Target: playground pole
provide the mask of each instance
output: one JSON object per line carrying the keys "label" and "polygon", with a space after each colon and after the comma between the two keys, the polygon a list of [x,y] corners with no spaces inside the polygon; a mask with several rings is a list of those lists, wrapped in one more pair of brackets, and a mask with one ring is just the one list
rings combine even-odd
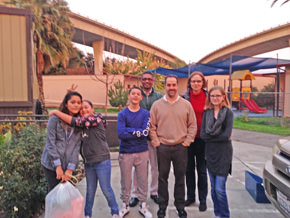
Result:
{"label": "playground pole", "polygon": [[190,75],[190,69],[191,71],[190,67],[191,69],[191,63],[189,59],[188,70],[188,79]]}
{"label": "playground pole", "polygon": [[229,91],[228,94],[230,102],[231,108],[232,106],[232,95],[231,97],[232,89],[232,82],[231,78],[232,68],[232,54],[230,54],[230,58],[229,73],[229,89],[228,87]]}
{"label": "playground pole", "polygon": [[[278,118],[279,114],[279,98],[280,86],[279,82],[280,84],[280,72],[278,67],[276,67],[277,71],[277,79],[276,77],[277,83],[277,95],[276,102],[277,100],[276,109],[276,115]],[[278,64],[278,53],[277,55],[277,66]]]}

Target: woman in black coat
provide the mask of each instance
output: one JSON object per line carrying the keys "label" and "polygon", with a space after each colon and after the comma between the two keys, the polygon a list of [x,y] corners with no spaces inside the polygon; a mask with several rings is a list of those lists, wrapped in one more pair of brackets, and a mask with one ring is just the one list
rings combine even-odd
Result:
{"label": "woman in black coat", "polygon": [[216,217],[230,217],[230,213],[228,203],[226,191],[226,183],[228,174],[231,173],[233,151],[231,139],[233,124],[233,113],[230,108],[230,104],[223,88],[216,85],[215,87],[211,88],[209,92],[206,100],[201,129],[201,138],[205,141],[206,147],[205,154],[207,166],[211,184],[211,194],[214,207],[214,212]]}

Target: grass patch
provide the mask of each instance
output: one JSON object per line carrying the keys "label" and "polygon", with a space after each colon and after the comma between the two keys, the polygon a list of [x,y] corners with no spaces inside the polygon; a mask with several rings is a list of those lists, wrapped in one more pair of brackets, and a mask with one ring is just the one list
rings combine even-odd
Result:
{"label": "grass patch", "polygon": [[117,147],[109,147],[111,153],[112,152],[119,152],[119,146],[115,146]]}
{"label": "grass patch", "polygon": [[[108,108],[107,111],[109,113],[119,113],[120,112],[118,108]],[[99,108],[95,108],[95,112],[105,113],[105,109]]]}
{"label": "grass patch", "polygon": [[286,118],[272,117],[252,117],[242,116],[234,119],[234,128],[253,131],[269,133],[276,134],[284,136],[290,136],[290,119]]}

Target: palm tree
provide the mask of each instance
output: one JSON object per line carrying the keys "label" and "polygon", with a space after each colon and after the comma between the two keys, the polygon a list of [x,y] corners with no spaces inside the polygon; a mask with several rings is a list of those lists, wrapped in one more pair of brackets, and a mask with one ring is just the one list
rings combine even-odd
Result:
{"label": "palm tree", "polygon": [[58,69],[65,69],[69,63],[70,58],[74,58],[79,59],[74,61],[82,62],[80,59],[82,58],[78,53],[77,49],[74,48],[71,40],[73,35],[73,28],[68,16],[66,14],[69,10],[67,2],[64,0],[12,0],[8,3],[15,5],[16,7],[29,9],[34,14],[33,23],[33,38],[36,50],[36,61],[40,98],[39,100],[44,103],[43,85],[42,78],[42,74],[48,74],[51,69],[58,72]]}
{"label": "palm tree", "polygon": [[[272,3],[271,7],[273,7],[275,3],[279,2],[277,1],[279,0],[274,0]],[[290,0],[284,0],[284,1],[282,4],[281,2],[281,6],[290,1]]]}

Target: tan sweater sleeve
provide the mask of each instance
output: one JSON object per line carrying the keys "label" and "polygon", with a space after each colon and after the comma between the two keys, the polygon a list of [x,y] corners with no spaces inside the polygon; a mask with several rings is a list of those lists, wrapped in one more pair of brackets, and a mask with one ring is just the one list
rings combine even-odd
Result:
{"label": "tan sweater sleeve", "polygon": [[196,117],[193,109],[191,105],[189,105],[188,110],[189,110],[187,124],[187,136],[184,142],[184,144],[189,145],[193,142],[197,132],[197,126]]}
{"label": "tan sweater sleeve", "polygon": [[153,105],[150,111],[150,134],[151,142],[153,146],[159,146],[160,144],[159,137],[158,139],[157,132],[157,118],[156,120],[157,115],[156,104],[153,104]]}

